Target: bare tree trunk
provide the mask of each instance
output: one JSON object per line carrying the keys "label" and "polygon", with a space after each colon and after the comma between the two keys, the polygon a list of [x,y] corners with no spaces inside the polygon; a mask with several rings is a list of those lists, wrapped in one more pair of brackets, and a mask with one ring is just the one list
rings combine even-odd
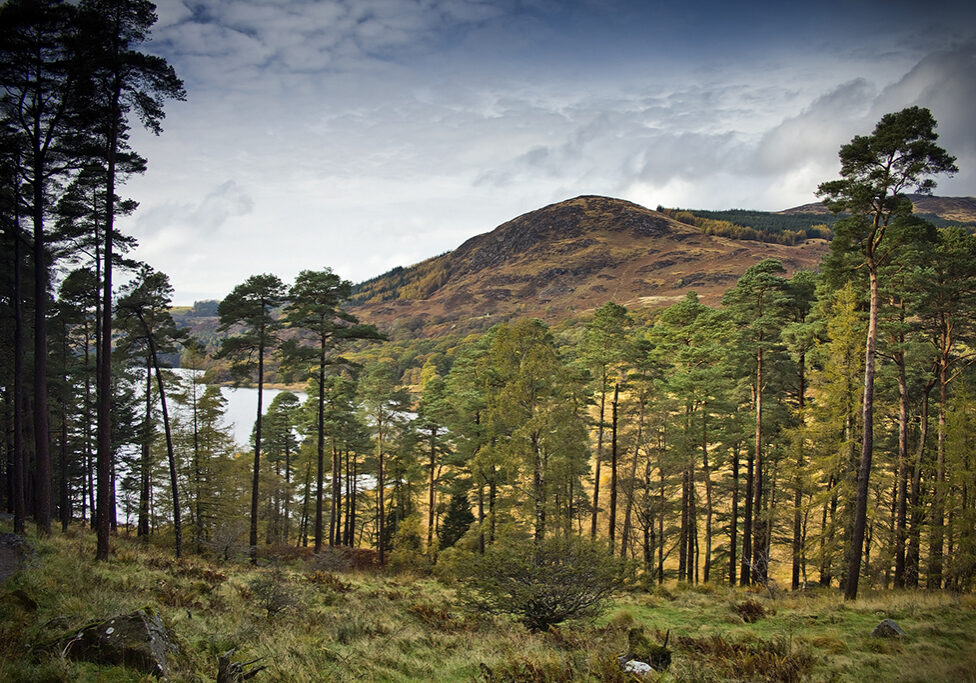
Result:
{"label": "bare tree trunk", "polygon": [[948,351],[949,347],[948,339],[943,339],[944,344],[939,364],[938,386],[939,390],[938,423],[936,449],[936,476],[933,501],[931,508],[929,567],[927,574],[926,587],[930,589],[940,589],[943,584],[943,569],[946,497],[945,446],[946,442],[947,420]]}
{"label": "bare tree trunk", "polygon": [[[865,349],[865,367],[862,421],[863,425],[862,446],[860,465],[858,472],[854,521],[849,549],[845,591],[845,600],[854,600],[857,596],[867,515],[867,505],[869,493],[869,480],[873,454],[873,407],[876,346],[878,323],[878,284],[877,265],[874,260],[873,250],[869,250],[868,259],[868,267],[870,294],[869,318]],[[874,239],[873,233],[869,239]]]}
{"label": "bare tree trunk", "polygon": [[428,503],[427,538],[426,546],[428,554],[433,552],[433,543],[435,516],[435,485],[436,463],[436,437],[437,427],[431,427],[430,432],[429,476],[428,489]]}
{"label": "bare tree trunk", "polygon": [[739,488],[739,444],[737,443],[733,446],[732,461],[732,497],[730,511],[730,524],[729,528],[730,546],[729,577],[729,583],[732,587],[736,584],[737,564],[737,523]]}
{"label": "bare tree trunk", "polygon": [[145,417],[143,431],[143,442],[141,447],[140,482],[139,516],[138,520],[137,537],[143,537],[148,541],[149,531],[149,517],[151,478],[151,438],[152,434],[151,413],[152,399],[151,395],[152,387],[152,368],[150,359],[147,355]]}
{"label": "bare tree trunk", "polygon": [[262,329],[259,333],[261,340],[258,351],[258,379],[257,412],[255,427],[255,443],[251,495],[249,546],[250,561],[253,565],[257,565],[258,525],[260,457],[262,433],[264,366],[264,333]]}
{"label": "bare tree trunk", "polygon": [[34,157],[38,159],[34,169],[33,200],[34,241],[33,248],[34,274],[34,358],[33,413],[35,478],[36,486],[34,495],[35,522],[40,535],[50,535],[51,517],[51,475],[50,434],[47,383],[47,308],[49,277],[45,245],[44,216],[45,169],[40,157]]}
{"label": "bare tree trunk", "polygon": [[607,390],[606,383],[606,379],[604,376],[601,392],[598,432],[598,442],[595,471],[593,502],[590,533],[591,539],[595,539],[598,525],[600,484],[602,459],[606,394]]}
{"label": "bare tree trunk", "polygon": [[[802,505],[804,489],[804,470],[806,465],[805,461],[803,437],[801,435],[796,444],[797,451],[796,472],[794,479],[794,496],[791,583],[791,590],[797,590],[800,586],[800,579],[802,559]],[[805,354],[801,354],[798,363],[799,390],[798,395],[798,409],[801,425],[805,408]]]}
{"label": "bare tree trunk", "polygon": [[617,436],[618,418],[619,384],[615,384],[611,413],[612,417],[611,432],[611,472],[610,495],[609,526],[609,548],[611,555],[614,550],[616,531],[617,496],[618,482],[618,441]]}
{"label": "bare tree trunk", "polygon": [[703,469],[705,481],[706,503],[706,513],[705,544],[706,548],[704,568],[704,582],[708,583],[710,579],[710,572],[712,552],[712,528],[713,512],[711,471],[708,457],[707,440],[707,420],[706,403],[702,404],[702,447]]}
{"label": "bare tree trunk", "polygon": [[[317,381],[318,389],[316,420],[316,432],[317,436],[316,447],[317,464],[316,485],[316,496],[314,534],[314,552],[319,553],[322,547],[323,527],[324,464],[324,402],[325,364],[323,359],[319,364]],[[331,544],[331,532],[330,534],[330,546]]]}
{"label": "bare tree trunk", "polygon": [[[755,425],[753,503],[752,507],[753,517],[753,532],[752,569],[751,576],[753,581],[765,585],[767,578],[765,574],[766,557],[768,553],[765,542],[767,532],[766,527],[770,522],[768,515],[762,508],[764,463],[762,453],[762,422],[764,369],[763,365],[764,355],[761,345],[757,351],[757,356],[755,412],[756,421]],[[760,344],[764,340],[760,334]]]}
{"label": "bare tree trunk", "polygon": [[[172,491],[174,528],[175,534],[175,553],[177,558],[182,557],[182,537],[181,508],[176,464],[167,405],[165,389],[154,341],[146,325],[148,342],[157,380],[157,385],[160,396],[160,402],[163,421]],[[144,326],[146,321],[142,321]]]}
{"label": "bare tree trunk", "polygon": [[378,473],[377,493],[378,501],[378,562],[381,567],[385,565],[385,525],[384,492],[385,483],[384,478],[383,435],[383,423],[382,408],[377,417],[378,438],[377,443]]}
{"label": "bare tree trunk", "polygon": [[743,514],[743,529],[739,586],[750,586],[752,575],[751,567],[752,553],[752,536],[754,472],[754,451],[750,451],[747,460],[745,503]]}
{"label": "bare tree trunk", "polygon": [[14,533],[21,535],[25,533],[26,522],[25,485],[25,456],[22,407],[24,398],[24,343],[21,280],[21,264],[23,257],[19,221],[15,207],[15,218],[12,228],[14,246],[12,303],[14,322],[14,361],[12,427],[13,425],[12,489],[14,521]]}
{"label": "bare tree trunk", "polygon": [[633,459],[630,472],[621,543],[621,557],[625,557],[630,539],[629,537],[632,529],[632,513],[634,498],[634,491],[636,483],[636,474],[638,466],[640,448],[642,440],[643,434],[645,406],[645,401],[641,398],[638,420],[636,437],[635,441]]}

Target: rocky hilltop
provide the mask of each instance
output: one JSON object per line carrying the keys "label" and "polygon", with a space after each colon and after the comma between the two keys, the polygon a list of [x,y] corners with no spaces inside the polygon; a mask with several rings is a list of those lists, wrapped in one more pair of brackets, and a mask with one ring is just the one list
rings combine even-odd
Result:
{"label": "rocky hilltop", "polygon": [[814,239],[792,246],[714,236],[653,210],[626,201],[601,196],[581,196],[524,214],[466,242],[453,251],[406,268],[399,268],[357,286],[351,309],[362,320],[399,333],[432,336],[479,331],[513,316],[528,315],[554,322],[583,313],[611,300],[632,308],[665,306],[696,290],[705,302],[714,304],[748,267],[765,258],[779,258],[789,272],[815,266],[828,247],[826,240]]}

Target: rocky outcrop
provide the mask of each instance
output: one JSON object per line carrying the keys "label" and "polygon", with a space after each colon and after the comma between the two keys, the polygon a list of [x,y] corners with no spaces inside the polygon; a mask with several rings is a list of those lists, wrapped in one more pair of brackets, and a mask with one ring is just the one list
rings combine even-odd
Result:
{"label": "rocky outcrop", "polygon": [[166,676],[169,672],[167,656],[177,650],[159,616],[150,609],[141,609],[131,613],[114,617],[106,621],[85,627],[72,636],[62,640],[61,647],[63,656],[98,664],[124,666],[157,676]]}
{"label": "rocky outcrop", "polygon": [[890,619],[886,619],[879,623],[872,633],[872,636],[886,638],[900,638],[905,636],[906,634],[894,620]]}

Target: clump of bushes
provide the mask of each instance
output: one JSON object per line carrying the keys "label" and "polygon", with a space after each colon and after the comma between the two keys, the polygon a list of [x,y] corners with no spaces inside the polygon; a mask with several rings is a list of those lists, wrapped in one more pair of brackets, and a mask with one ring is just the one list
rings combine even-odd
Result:
{"label": "clump of bushes", "polygon": [[626,561],[608,554],[605,543],[596,543],[579,537],[555,537],[535,542],[496,543],[482,555],[471,554],[458,564],[462,600],[476,609],[491,613],[512,615],[530,629],[541,631],[569,619],[594,616],[602,612],[609,598],[628,584],[632,574]]}
{"label": "clump of bushes", "polygon": [[755,600],[750,598],[734,606],[734,611],[747,623],[753,623],[767,617],[767,611],[763,604]]}

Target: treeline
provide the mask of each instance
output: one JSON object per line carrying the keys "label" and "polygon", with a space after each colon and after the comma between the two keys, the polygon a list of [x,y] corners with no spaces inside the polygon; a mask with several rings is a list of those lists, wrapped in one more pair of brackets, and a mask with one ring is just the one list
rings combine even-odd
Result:
{"label": "treeline", "polygon": [[[803,271],[785,279],[781,265],[772,259],[753,266],[714,309],[692,295],[643,319],[610,302],[583,325],[553,330],[536,320],[518,320],[461,340],[398,345],[374,342],[339,359],[337,346],[372,331],[345,320],[323,367],[306,351],[307,401],[280,392],[254,429],[251,457],[257,450],[257,492],[247,513],[248,492],[254,484],[253,459],[236,452],[220,425],[220,391],[202,386],[199,376],[180,379],[171,419],[180,506],[197,551],[220,554],[267,546],[351,547],[373,549],[379,561],[423,571],[459,552],[480,552],[499,540],[573,534],[602,539],[609,552],[638,560],[651,579],[765,584],[776,577],[795,587],[843,583],[855,514],[868,304],[864,278],[836,249],[818,274]],[[889,226],[903,277],[890,285],[902,298],[881,310],[873,466],[861,578],[873,586],[972,589],[976,571],[976,463],[972,462],[976,377],[969,366],[976,284],[976,240],[966,232],[904,219]],[[153,492],[146,533],[174,534],[173,498],[157,392],[147,461],[125,464],[125,471],[150,472]],[[279,297],[264,311],[266,331],[296,324],[295,284],[287,290],[268,278]],[[234,325],[230,305],[258,282],[252,278],[221,304],[223,323]],[[138,511],[138,487],[130,475],[122,480],[122,500]],[[265,352],[286,361],[289,353],[268,334]],[[258,318],[237,330],[243,335],[260,327]],[[259,355],[246,370],[257,381]],[[956,335],[945,344],[947,322]]]}
{"label": "treeline", "polygon": [[703,233],[739,239],[791,245],[813,238],[830,239],[832,234],[830,226],[841,217],[828,214],[796,214],[792,215],[742,210],[716,211],[671,209],[658,205],[657,211],[686,224],[699,228]]}

